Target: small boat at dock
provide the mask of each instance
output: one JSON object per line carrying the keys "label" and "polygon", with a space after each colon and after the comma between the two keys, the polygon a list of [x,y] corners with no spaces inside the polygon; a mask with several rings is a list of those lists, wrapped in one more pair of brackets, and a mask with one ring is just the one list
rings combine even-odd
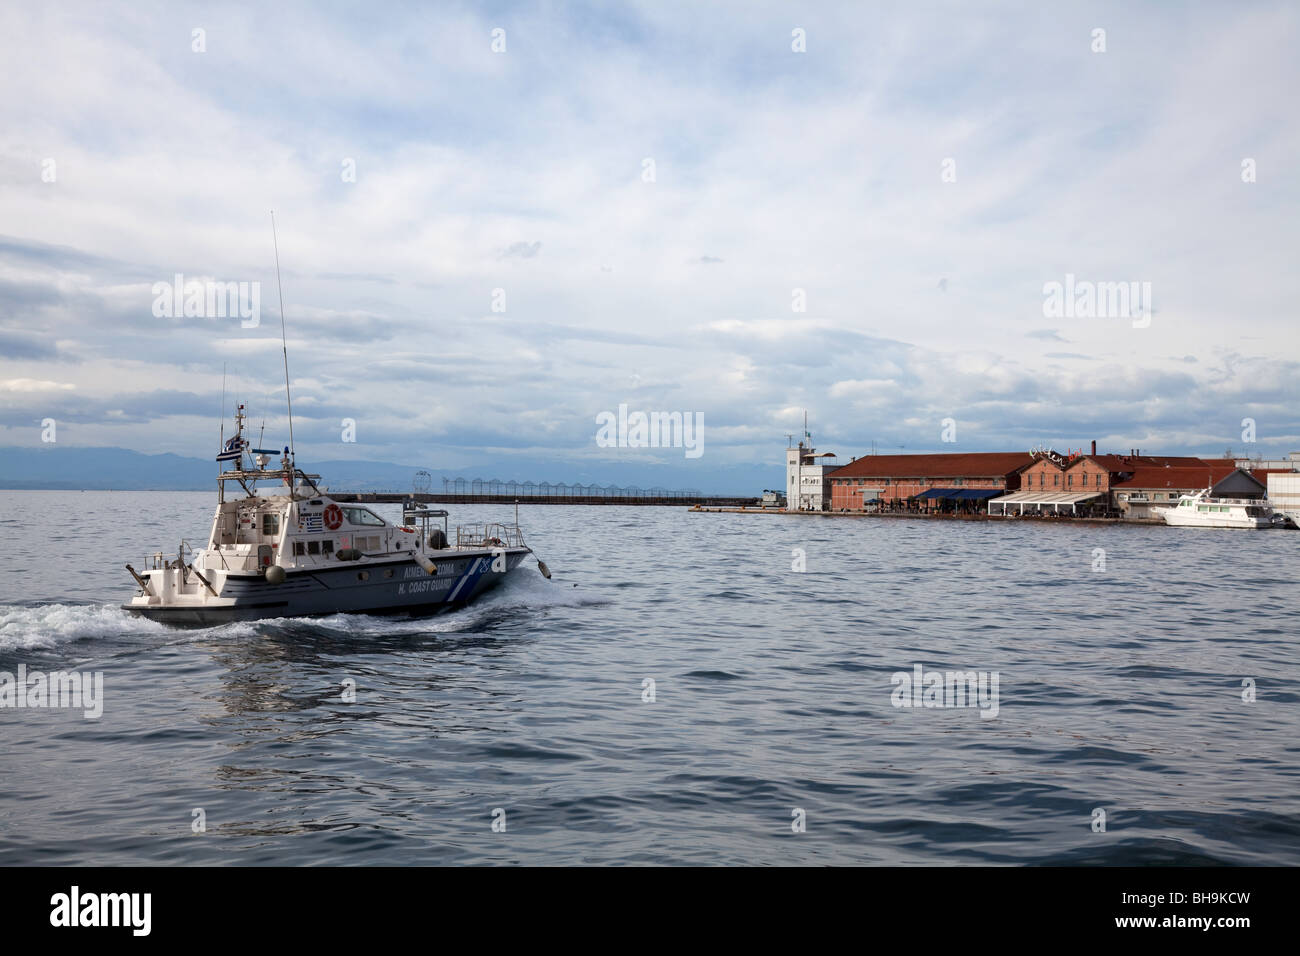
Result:
{"label": "small boat at dock", "polygon": [[1174,506],[1150,509],[1162,516],[1167,525],[1186,527],[1252,529],[1284,527],[1285,519],[1273,512],[1266,501],[1251,499],[1217,498],[1211,496],[1210,489],[1194,494],[1181,496]]}

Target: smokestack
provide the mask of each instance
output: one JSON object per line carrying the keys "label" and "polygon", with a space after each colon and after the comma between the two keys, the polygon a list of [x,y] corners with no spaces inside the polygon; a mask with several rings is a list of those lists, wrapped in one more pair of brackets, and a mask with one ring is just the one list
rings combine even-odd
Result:
{"label": "smokestack", "polygon": [[1095,456],[1097,453],[1097,447],[1096,440],[1092,440],[1091,445],[1091,455]]}

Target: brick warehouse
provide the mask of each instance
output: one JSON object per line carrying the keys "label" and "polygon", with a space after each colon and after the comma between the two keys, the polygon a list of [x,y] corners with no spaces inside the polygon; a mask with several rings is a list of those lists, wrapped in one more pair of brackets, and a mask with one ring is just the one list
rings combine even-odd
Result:
{"label": "brick warehouse", "polygon": [[1073,516],[1118,516],[1139,520],[1153,518],[1142,508],[1147,501],[1175,502],[1179,494],[1214,486],[1216,493],[1253,497],[1263,494],[1263,476],[1238,468],[1232,460],[1209,460],[1191,456],[1150,456],[1133,449],[1128,455],[1096,454],[1094,442],[1092,453],[1078,452],[1067,455],[1041,449],[1023,453],[975,453],[867,455],[826,473],[831,511],[981,512],[1007,514],[1067,514]]}
{"label": "brick warehouse", "polygon": [[[1019,488],[1021,470],[1034,463],[1034,457],[1027,452],[1012,453],[989,452],[933,454],[869,455],[856,459],[830,473],[832,510],[864,510],[877,501],[883,510],[939,510],[947,502],[949,508],[958,507],[958,503],[968,502],[972,509],[980,501]],[[947,499],[936,496],[919,499],[915,497],[938,492],[949,492]]]}
{"label": "brick warehouse", "polygon": [[1093,516],[1114,515],[1140,520],[1156,518],[1147,508],[1148,501],[1163,505],[1176,501],[1181,493],[1191,493],[1212,486],[1217,495],[1254,497],[1263,495],[1263,479],[1238,468],[1232,460],[1210,460],[1187,456],[1149,456],[1135,450],[1127,455],[1074,454],[1067,457],[1048,451],[1035,452],[1035,462],[1021,472],[1020,492],[990,502],[990,513],[1056,513],[1067,507],[1071,515]]}

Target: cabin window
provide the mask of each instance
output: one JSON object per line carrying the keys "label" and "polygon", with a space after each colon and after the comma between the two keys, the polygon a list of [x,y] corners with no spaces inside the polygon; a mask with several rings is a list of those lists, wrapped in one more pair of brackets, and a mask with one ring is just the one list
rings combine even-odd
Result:
{"label": "cabin window", "polygon": [[262,516],[262,534],[266,536],[274,536],[279,534],[279,515],[272,513],[264,513]]}
{"label": "cabin window", "polygon": [[305,547],[304,542],[298,541],[293,542],[293,554],[296,556],[301,556],[305,554]]}
{"label": "cabin window", "polygon": [[321,550],[323,555],[331,555],[334,550],[334,543],[332,539],[326,539],[321,542]]}
{"label": "cabin window", "polygon": [[307,549],[309,555],[318,555],[320,552],[320,543],[316,540],[310,540]]}
{"label": "cabin window", "polygon": [[385,521],[367,509],[361,508],[343,508],[343,513],[348,522],[355,526],[385,526]]}

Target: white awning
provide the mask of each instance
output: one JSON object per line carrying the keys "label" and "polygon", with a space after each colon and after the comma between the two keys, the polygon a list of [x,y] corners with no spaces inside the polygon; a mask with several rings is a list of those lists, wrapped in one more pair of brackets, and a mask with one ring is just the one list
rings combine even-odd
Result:
{"label": "white awning", "polygon": [[990,500],[988,504],[1020,504],[1071,505],[1102,496],[1102,492],[1094,491],[1092,492],[1017,492],[1009,494]]}

